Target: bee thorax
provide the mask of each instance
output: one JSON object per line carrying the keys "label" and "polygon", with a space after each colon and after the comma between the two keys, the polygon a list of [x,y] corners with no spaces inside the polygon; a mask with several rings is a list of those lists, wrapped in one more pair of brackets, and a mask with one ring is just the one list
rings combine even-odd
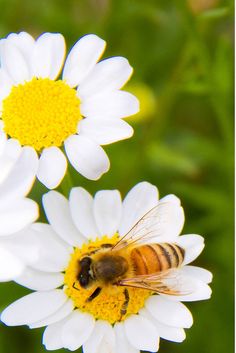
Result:
{"label": "bee thorax", "polygon": [[102,280],[106,283],[111,283],[117,280],[127,272],[128,268],[128,263],[127,261],[124,257],[120,256],[106,255],[102,257],[97,261],[92,264],[92,265],[93,276],[98,280]]}

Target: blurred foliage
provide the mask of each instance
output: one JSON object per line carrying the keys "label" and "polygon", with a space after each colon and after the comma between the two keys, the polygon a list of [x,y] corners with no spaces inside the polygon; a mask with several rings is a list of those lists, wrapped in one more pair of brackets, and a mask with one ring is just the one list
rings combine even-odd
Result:
{"label": "blurred foliage", "polygon": [[[233,74],[233,2],[226,0],[190,0],[186,1],[142,0],[43,0],[35,2],[28,0],[0,0],[1,13],[0,32],[2,38],[10,32],[25,30],[36,36],[45,31],[57,31],[64,34],[69,48],[82,34],[95,33],[105,39],[108,44],[105,56],[120,55],[127,57],[135,70],[130,84],[127,89],[137,93],[141,100],[141,106],[143,111],[129,120],[136,130],[132,139],[114,144],[105,148],[111,160],[111,170],[97,182],[87,181],[71,170],[74,185],[84,186],[92,193],[105,188],[116,188],[122,191],[123,196],[134,184],[142,180],[146,180],[158,186],[162,196],[172,192],[181,198],[186,214],[186,222],[184,233],[198,233],[204,235],[207,247],[196,263],[211,270],[214,275],[212,300],[204,302],[187,303],[195,319],[193,327],[187,332],[187,340],[180,344],[161,340],[160,352],[218,353],[233,352],[233,207]],[[42,328],[29,332],[27,327],[9,328],[0,325],[0,353],[46,352],[41,343]],[[2,295],[0,302],[1,308],[29,291],[12,283],[0,285]],[[36,185],[31,195],[40,202],[40,194],[47,191],[42,186]],[[62,187],[68,188],[66,179]]]}

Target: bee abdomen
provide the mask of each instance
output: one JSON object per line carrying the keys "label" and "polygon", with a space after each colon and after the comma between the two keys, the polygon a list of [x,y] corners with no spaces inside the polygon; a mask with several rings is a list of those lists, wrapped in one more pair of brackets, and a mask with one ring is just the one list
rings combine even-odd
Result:
{"label": "bee abdomen", "polygon": [[149,274],[162,271],[180,266],[183,261],[184,257],[184,249],[175,244],[171,243],[162,243],[158,244],[149,244],[143,245],[133,249],[131,252],[131,257],[136,274],[142,275]]}

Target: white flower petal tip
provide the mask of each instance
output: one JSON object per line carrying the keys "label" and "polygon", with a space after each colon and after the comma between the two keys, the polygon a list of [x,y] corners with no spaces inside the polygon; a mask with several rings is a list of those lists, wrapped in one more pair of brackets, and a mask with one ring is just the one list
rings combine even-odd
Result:
{"label": "white flower petal tip", "polygon": [[[5,204],[12,199],[25,196],[30,190],[33,184],[37,172],[38,164],[38,158],[36,153],[33,148],[29,147],[23,147],[18,157],[18,151],[14,158],[15,160],[12,166],[10,166],[10,170],[5,178],[3,178],[2,183],[0,180],[0,199],[3,204],[5,199]],[[1,172],[3,170],[4,175],[4,164],[6,168],[11,164],[11,157],[6,155],[4,161],[4,152],[2,158]],[[13,141],[8,140],[6,145]]]}
{"label": "white flower petal tip", "polygon": [[106,321],[101,320],[97,320],[95,323],[94,328],[89,338],[83,345],[83,352],[86,353],[112,352],[119,352],[117,345],[118,343],[117,341],[116,343],[114,331],[111,325]]}
{"label": "white flower petal tip", "polygon": [[200,254],[204,248],[205,244],[204,243],[204,239],[202,236],[195,234],[189,234],[187,235],[181,235],[176,241],[177,244],[181,246],[185,249],[185,257],[183,263],[185,265],[195,260]]}
{"label": "white flower petal tip", "polygon": [[139,315],[141,315],[149,319],[154,325],[156,327],[161,338],[174,342],[178,342],[179,343],[184,341],[186,337],[186,336],[185,332],[183,328],[175,327],[167,325],[159,321],[155,318],[150,313],[147,309],[143,308],[139,311]]}
{"label": "white flower petal tip", "polygon": [[0,250],[0,282],[8,281],[13,279],[19,276],[23,272],[24,268],[23,262],[19,260],[16,256],[9,251],[3,247],[1,245]]}
{"label": "white flower petal tip", "polygon": [[87,340],[91,334],[94,327],[95,321],[93,317],[89,314],[80,312],[79,310],[75,310],[70,316],[64,326],[62,330],[62,338],[63,346],[68,349],[73,351],[80,348]]}
{"label": "white flower petal tip", "polygon": [[126,336],[130,344],[137,349],[146,351],[157,352],[159,348],[159,337],[158,332],[155,326],[146,318],[142,317],[138,315],[133,315],[125,319],[124,324]]}
{"label": "white flower petal tip", "polygon": [[91,180],[97,180],[105,173],[109,170],[110,166],[109,158],[107,156],[104,150],[95,142],[81,135],[73,135],[68,138],[65,142],[65,147],[67,155],[71,163],[76,170],[81,174],[87,178]]}
{"label": "white flower petal tip", "polygon": [[113,58],[106,59],[98,63],[86,78],[86,81],[82,82],[78,89],[78,94],[82,99],[98,94],[96,93],[107,92],[121,89],[127,81],[128,81],[132,74],[133,70],[128,61],[128,60],[122,57],[111,57]]}
{"label": "white flower petal tip", "polygon": [[72,48],[66,60],[63,72],[63,79],[72,87],[74,87],[81,83],[82,81],[89,73],[93,68],[105,50],[106,42],[97,36],[93,34],[89,34],[81,38]]}
{"label": "white flower petal tip", "polygon": [[140,351],[131,345],[127,338],[124,327],[124,324],[122,323],[116,323],[114,326],[115,335],[116,341],[116,350],[115,350],[117,353],[120,352],[139,353]]}
{"label": "white flower petal tip", "polygon": [[26,61],[23,55],[19,49],[9,41],[7,39],[3,39],[1,45],[1,65],[4,70],[8,74],[15,84],[22,83],[26,80],[26,81],[30,79],[30,75],[29,66]]}
{"label": "white flower petal tip", "polygon": [[46,349],[49,350],[56,350],[64,347],[63,346],[63,345],[61,337],[61,331],[66,319],[65,319],[58,322],[56,322],[46,327],[46,328],[43,335],[43,343]]}
{"label": "white flower petal tip", "polygon": [[64,154],[59,148],[55,147],[48,147],[50,148],[45,148],[42,153],[39,160],[39,168],[37,174],[38,179],[44,184],[47,188],[52,189],[56,188],[59,185],[63,178],[66,172],[67,166],[67,160]]}
{"label": "white flower petal tip", "polygon": [[126,196],[123,202],[123,213],[122,218],[120,223],[119,232],[121,236],[126,234],[137,221],[155,206],[158,204],[158,196],[159,198],[158,190],[155,186],[147,182],[140,182],[131,189]]}
{"label": "white flower petal tip", "polygon": [[75,245],[80,246],[84,240],[82,236],[76,228],[73,222],[70,212],[68,200],[62,195],[56,191],[51,191],[43,196],[43,204],[46,215],[51,225],[54,230],[64,241],[70,245],[75,246]]}
{"label": "white flower petal tip", "polygon": [[161,201],[159,202],[165,202],[163,203],[168,202],[173,203],[180,206],[181,202],[179,198],[176,196],[172,194],[168,194],[170,195],[167,195],[159,200]]}
{"label": "white flower petal tip", "polygon": [[212,282],[213,276],[213,274],[209,271],[203,268],[198,267],[194,266],[187,265],[182,268],[181,271],[184,275],[195,278],[202,281],[207,284]]}
{"label": "white flower petal tip", "polygon": [[63,36],[59,33],[44,33],[39,36],[35,43],[34,50],[32,54],[32,60],[31,64],[33,68],[33,73],[36,77],[40,78],[44,78],[48,77],[52,79],[56,79],[60,72],[64,62],[65,54],[65,41]]}
{"label": "white flower petal tip", "polygon": [[191,312],[185,307],[185,305],[179,302],[174,302],[168,301],[168,298],[166,299],[160,296],[152,296],[147,299],[145,306],[153,317],[163,324],[175,327],[189,328],[193,325],[193,320]]}
{"label": "white flower petal tip", "polygon": [[114,91],[110,91],[98,94],[87,99],[84,99],[84,101],[81,105],[81,114],[87,118],[96,119],[107,119],[124,118],[136,114],[139,110],[139,101],[135,96],[128,92],[118,90]]}
{"label": "white flower petal tip", "polygon": [[106,145],[112,143],[132,137],[134,132],[132,127],[126,122],[120,119],[99,119],[99,120],[87,118],[81,121],[78,126],[78,132],[82,135],[87,136],[87,137],[101,145]]}
{"label": "white flower petal tip", "polygon": [[[7,202],[3,209],[0,212],[0,221],[1,227],[0,232],[0,236],[5,236],[16,233],[22,230],[37,219],[39,214],[39,208],[36,202],[30,199],[26,198],[17,198],[12,205],[12,197],[9,202]],[[11,221],[14,219],[14,222]]]}
{"label": "white flower petal tip", "polygon": [[29,324],[41,320],[54,313],[66,302],[67,298],[66,294],[61,290],[52,290],[54,291],[38,292],[32,293],[23,297],[10,305],[2,312],[1,317],[2,322],[9,326],[15,326]]}

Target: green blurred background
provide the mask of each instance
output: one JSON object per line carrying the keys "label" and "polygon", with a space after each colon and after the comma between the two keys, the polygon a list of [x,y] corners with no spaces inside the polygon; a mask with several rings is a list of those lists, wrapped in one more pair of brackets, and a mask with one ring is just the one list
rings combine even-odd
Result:
{"label": "green blurred background", "polygon": [[[106,188],[117,188],[124,194],[135,184],[142,180],[146,180],[158,186],[161,196],[172,192],[181,198],[186,214],[186,224],[183,233],[197,233],[205,236],[206,244],[204,252],[195,263],[212,271],[214,275],[212,300],[187,304],[194,316],[194,325],[187,333],[187,339],[181,344],[161,340],[160,353],[212,353],[233,352],[233,289],[234,285],[233,268],[233,190],[233,126],[233,2],[225,0],[179,0],[173,1],[159,0],[89,0],[85,1],[73,0],[43,0],[35,2],[31,0],[0,0],[1,15],[0,28],[0,37],[4,37],[10,32],[25,30],[36,36],[45,31],[60,32],[65,36],[69,48],[81,36],[87,33],[95,33],[105,39],[108,44],[105,56],[121,55],[127,57],[134,68],[134,75],[126,89],[138,95],[141,102],[141,113],[128,119],[136,132],[132,139],[116,143],[105,148],[111,160],[111,170],[97,182],[88,181],[73,172],[73,184],[86,187],[91,193]],[[0,353],[36,353],[45,352],[41,342],[42,329],[30,331],[27,327],[9,328],[0,325]],[[13,283],[0,284],[1,295],[0,309],[29,291]],[[40,201],[39,194],[46,191],[41,185],[36,185],[31,196]]]}

